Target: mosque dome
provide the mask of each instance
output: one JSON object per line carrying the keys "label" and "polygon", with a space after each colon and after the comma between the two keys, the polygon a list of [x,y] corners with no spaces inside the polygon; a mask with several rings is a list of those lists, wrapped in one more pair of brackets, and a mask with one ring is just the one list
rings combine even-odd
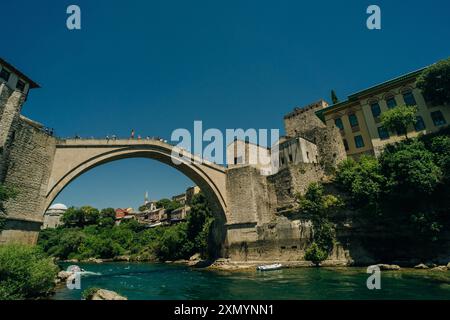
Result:
{"label": "mosque dome", "polygon": [[58,203],[56,204],[52,204],[54,205],[50,206],[49,210],[66,210],[68,209],[66,205]]}

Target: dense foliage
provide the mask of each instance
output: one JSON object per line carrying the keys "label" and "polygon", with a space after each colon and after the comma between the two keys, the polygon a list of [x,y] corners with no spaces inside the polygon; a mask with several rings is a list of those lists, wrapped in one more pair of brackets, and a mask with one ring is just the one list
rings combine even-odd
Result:
{"label": "dense foliage", "polygon": [[163,208],[167,211],[166,212],[170,213],[174,210],[179,208],[183,206],[181,203],[175,200],[165,199],[161,199],[156,203],[157,207]]}
{"label": "dense foliage", "polygon": [[2,245],[0,248],[0,300],[33,299],[48,295],[54,287],[54,280],[58,270],[57,266],[53,263],[52,259],[48,258],[38,247],[34,247],[22,245]]}
{"label": "dense foliage", "polygon": [[374,236],[378,230],[393,237],[401,237],[407,241],[400,242],[395,245],[399,250],[402,243],[406,246],[414,245],[428,247],[441,239],[445,231],[449,231],[450,215],[450,179],[450,137],[446,135],[428,135],[387,146],[378,159],[363,155],[359,161],[347,160],[340,164],[336,177],[337,184],[348,193],[349,198],[348,205],[360,211],[360,217],[368,229],[366,234]]}
{"label": "dense foliage", "polygon": [[407,139],[408,137],[407,133],[409,125],[415,125],[416,121],[417,106],[410,106],[402,105],[384,112],[381,116],[381,121],[384,127],[388,130],[395,131],[398,133],[403,133]]}
{"label": "dense foliage", "polygon": [[310,246],[305,252],[305,259],[311,261],[317,265],[322,261],[326,259],[333,249],[335,241],[335,227],[331,220],[331,215],[336,214],[343,205],[342,201],[336,196],[329,194],[325,194],[323,186],[317,183],[313,183],[308,188],[304,196],[300,197],[299,202],[301,212],[309,217],[313,224],[313,240]]}
{"label": "dense foliage", "polygon": [[98,209],[88,206],[83,207],[79,208],[72,207],[67,210],[64,214],[62,218],[63,223],[68,226],[75,227],[83,227],[89,225],[93,225],[97,224],[100,217],[100,213],[99,213]]}
{"label": "dense foliage", "polygon": [[76,259],[83,260],[91,258],[109,259],[123,255],[127,255],[136,260],[168,260],[185,259],[198,252],[206,256],[208,251],[208,239],[211,228],[212,214],[207,205],[205,197],[200,193],[194,197],[191,211],[186,221],[175,225],[149,228],[135,220],[123,221],[117,226],[114,222],[114,210],[110,208],[99,211],[91,207],[71,208],[66,211],[63,218],[65,225],[56,229],[46,229],[41,232],[38,243],[47,253],[60,259]]}
{"label": "dense foliage", "polygon": [[418,78],[417,83],[417,87],[421,89],[424,97],[426,101],[431,103],[434,105],[439,105],[450,104],[450,57],[446,59],[438,62],[427,68]]}

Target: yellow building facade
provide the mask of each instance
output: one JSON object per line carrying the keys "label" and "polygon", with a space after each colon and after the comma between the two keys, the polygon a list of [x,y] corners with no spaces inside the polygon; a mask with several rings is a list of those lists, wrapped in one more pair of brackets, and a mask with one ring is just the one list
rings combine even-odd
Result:
{"label": "yellow building facade", "polygon": [[421,92],[416,86],[416,79],[424,69],[420,69],[350,95],[347,100],[317,111],[316,114],[329,126],[337,126],[340,130],[346,150],[348,156],[357,157],[364,154],[378,155],[385,145],[401,140],[405,138],[404,132],[394,132],[386,130],[382,125],[380,119],[383,112],[401,105],[416,105],[418,109],[416,122],[415,126],[410,126],[407,131],[409,137],[435,132],[449,124],[450,120],[450,106],[433,106],[425,101]]}

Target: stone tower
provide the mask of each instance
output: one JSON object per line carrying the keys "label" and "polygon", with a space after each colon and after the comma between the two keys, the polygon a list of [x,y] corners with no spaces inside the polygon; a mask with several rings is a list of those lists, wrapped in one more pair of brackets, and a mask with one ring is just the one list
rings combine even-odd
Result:
{"label": "stone tower", "polygon": [[8,165],[10,147],[15,135],[22,107],[27,98],[28,93],[30,89],[39,88],[38,84],[37,84],[13,66],[1,58],[0,59],[0,182],[3,182],[6,176],[6,172]]}
{"label": "stone tower", "polygon": [[328,127],[316,114],[316,112],[329,106],[323,99],[302,108],[296,108],[284,117],[285,132],[288,137],[301,137],[316,144],[318,148],[320,163],[327,173],[332,173],[335,169],[338,163],[345,159],[346,159],[346,153],[339,130],[335,127]]}
{"label": "stone tower", "polygon": [[30,89],[39,88],[37,84],[9,63],[0,58],[0,183],[13,188],[17,194],[14,198],[4,203],[6,215],[2,212],[2,217],[6,218],[6,223],[0,231],[0,244],[13,242],[30,243],[36,243],[39,230],[43,220],[45,192],[54,152],[54,138],[45,133],[42,125],[24,117],[20,114],[24,103],[27,98]]}

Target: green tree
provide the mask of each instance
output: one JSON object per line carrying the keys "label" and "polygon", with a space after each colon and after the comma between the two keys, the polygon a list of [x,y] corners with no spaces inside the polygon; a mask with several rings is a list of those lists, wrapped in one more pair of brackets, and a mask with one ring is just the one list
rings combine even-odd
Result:
{"label": "green tree", "polygon": [[448,184],[450,181],[450,137],[446,135],[444,136],[438,136],[433,138],[431,142],[430,150],[434,156],[435,162],[441,169],[445,180]]}
{"label": "green tree", "polygon": [[174,210],[179,208],[183,206],[181,203],[175,200],[172,200],[164,198],[162,199],[161,199],[156,203],[157,207],[165,209],[167,213],[171,213]]}
{"label": "green tree", "polygon": [[409,106],[403,105],[384,112],[381,116],[381,121],[383,125],[387,130],[396,131],[399,133],[403,132],[407,140],[408,138],[407,132],[408,130],[408,126],[413,125],[417,122],[416,118],[417,108],[416,106]]}
{"label": "green tree", "polygon": [[97,224],[100,217],[100,213],[99,213],[98,209],[94,208],[90,206],[85,206],[78,208],[72,207],[66,210],[63,215],[62,220],[65,225],[70,226],[82,227],[88,225]]}
{"label": "green tree", "polygon": [[67,226],[75,226],[82,227],[84,224],[84,215],[81,209],[80,208],[70,207],[64,213],[61,219],[63,223]]}
{"label": "green tree", "polygon": [[322,184],[318,183],[311,183],[306,191],[304,196],[300,196],[299,201],[300,209],[303,214],[309,215],[312,219],[319,218],[328,218],[343,206],[342,200],[336,196],[329,194],[324,194],[324,188]]}
{"label": "green tree", "polygon": [[51,292],[54,287],[54,282],[58,269],[51,259],[49,258],[37,247],[14,244],[15,245],[4,245],[0,246],[0,300],[34,299],[46,296]]}
{"label": "green tree", "polygon": [[328,256],[328,252],[324,250],[315,242],[313,242],[305,251],[304,259],[312,262],[317,266],[319,266],[322,261],[326,260]]}
{"label": "green tree", "polygon": [[195,247],[195,251],[205,256],[214,249],[209,246],[211,244],[209,240],[212,227],[214,222],[214,218],[211,210],[209,206],[206,198],[203,193],[199,193],[193,196],[191,204],[191,210],[187,218],[187,234],[189,239],[193,242]]}
{"label": "green tree", "polygon": [[187,233],[187,223],[180,223],[170,228],[166,228],[164,232],[158,242],[158,246],[156,248],[156,253],[158,257],[162,260],[168,260],[185,259],[189,257],[192,252],[192,242],[188,240]]}
{"label": "green tree", "polygon": [[173,200],[166,206],[165,210],[166,208],[167,213],[170,213],[175,210],[179,208],[183,207],[183,203],[182,205],[180,202]]}
{"label": "green tree", "polygon": [[112,208],[105,208],[100,211],[100,218],[110,218],[115,219],[116,213],[114,209]]}
{"label": "green tree", "polygon": [[[429,244],[441,239],[444,231],[450,229],[450,200],[448,196],[450,185],[448,177],[450,158],[450,136],[441,134],[434,137],[430,135],[403,141],[398,143],[387,145],[378,159],[367,157],[361,157],[359,161],[349,160],[345,161],[339,165],[336,175],[336,181],[341,190],[347,192],[349,205],[359,210],[358,223],[362,230],[367,227],[367,231],[361,231],[361,234],[371,234],[374,238],[376,232],[381,232],[378,241],[393,241],[385,235],[401,235],[407,238],[406,242],[417,247],[421,246],[424,252],[431,252]],[[374,229],[372,213],[376,213],[377,228]]]}
{"label": "green tree", "polygon": [[330,220],[330,216],[338,212],[343,206],[343,201],[334,195],[326,194],[325,196],[323,185],[316,183],[309,184],[309,186],[304,196],[301,196],[299,200],[300,212],[308,216],[311,220],[313,224],[313,242],[308,248],[305,253],[305,259],[311,261],[317,265],[322,261],[326,259],[333,249],[335,242],[335,229],[334,225]]}
{"label": "green tree", "polygon": [[335,104],[339,103],[339,100],[334,90],[331,90],[331,99],[333,104]]}
{"label": "green tree", "polygon": [[385,185],[385,178],[381,172],[381,166],[378,160],[372,156],[363,155],[358,162],[350,158],[340,163],[336,174],[336,181],[344,190],[348,191],[354,204],[358,207],[372,208],[376,210],[378,206],[378,201],[381,193]]}
{"label": "green tree", "polygon": [[124,253],[124,249],[117,242],[110,238],[105,235],[91,235],[86,237],[80,245],[78,249],[78,253],[77,258],[86,259],[91,258],[91,257],[104,259],[111,258],[118,256]]}
{"label": "green tree", "polygon": [[171,204],[172,200],[165,198],[158,200],[156,204],[158,208],[162,208],[167,209],[167,207]]}
{"label": "green tree", "polygon": [[98,225],[102,227],[106,227],[110,228],[114,226],[115,224],[115,216],[116,214],[114,209],[112,208],[106,208],[101,210],[98,221]]}
{"label": "green tree", "polygon": [[416,140],[387,146],[380,157],[381,171],[386,179],[386,186],[391,194],[401,197],[417,196],[417,194],[431,194],[436,187],[440,183],[442,176],[442,172],[438,165],[434,162],[434,156],[431,151],[427,150],[423,142]]}
{"label": "green tree", "polygon": [[83,213],[84,219],[84,224],[86,225],[90,225],[97,224],[98,220],[100,216],[99,210],[90,206],[84,206],[80,208]]}
{"label": "green tree", "polygon": [[423,71],[417,80],[417,87],[421,89],[425,100],[430,102],[434,105],[446,105],[450,104],[450,57],[434,64]]}
{"label": "green tree", "polygon": [[70,230],[65,230],[60,234],[59,241],[56,247],[50,252],[55,256],[59,257],[61,259],[69,259],[76,258],[79,252],[79,248],[87,236],[80,230],[76,229],[72,229]]}

